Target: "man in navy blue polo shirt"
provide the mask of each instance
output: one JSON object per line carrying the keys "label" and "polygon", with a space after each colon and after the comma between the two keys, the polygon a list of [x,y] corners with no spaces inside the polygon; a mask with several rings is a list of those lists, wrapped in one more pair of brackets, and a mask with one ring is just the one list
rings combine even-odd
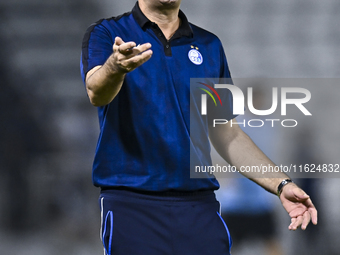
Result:
{"label": "man in navy blue polo shirt", "polygon": [[[197,118],[190,119],[190,98],[196,96],[190,92],[190,78],[201,77],[230,78],[230,73],[221,42],[216,36],[188,22],[186,16],[179,10],[181,0],[139,0],[132,11],[115,18],[100,20],[89,27],[84,37],[82,48],[81,72],[91,104],[98,107],[100,133],[93,166],[93,183],[102,189],[100,198],[102,219],[101,235],[106,254],[177,254],[230,254],[231,240],[228,229],[219,214],[219,203],[215,200],[214,190],[220,188],[215,178],[190,178],[190,159],[199,162],[210,163],[208,136],[217,150],[228,162],[237,167],[248,165],[274,164],[267,158],[237,126],[229,127],[223,124],[212,132],[211,126]],[[260,178],[248,177],[272,193],[280,192],[280,199],[292,219],[289,229],[306,228],[311,219],[315,225],[317,220],[316,210],[308,196],[284,174],[280,174],[273,178]],[[228,93],[221,94],[222,99],[228,103],[223,112],[226,119],[233,119],[232,108],[232,99]],[[190,125],[197,125],[202,139],[195,141],[190,135]]]}

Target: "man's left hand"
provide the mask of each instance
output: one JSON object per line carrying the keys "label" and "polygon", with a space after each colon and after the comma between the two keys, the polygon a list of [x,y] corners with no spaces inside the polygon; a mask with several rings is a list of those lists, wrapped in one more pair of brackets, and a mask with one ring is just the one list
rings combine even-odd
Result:
{"label": "man's left hand", "polygon": [[289,183],[283,187],[282,194],[281,192],[280,199],[283,206],[291,217],[291,223],[288,228],[290,230],[295,230],[301,226],[301,230],[305,230],[311,219],[314,225],[318,224],[317,223],[317,211],[310,198],[307,194],[294,183]]}

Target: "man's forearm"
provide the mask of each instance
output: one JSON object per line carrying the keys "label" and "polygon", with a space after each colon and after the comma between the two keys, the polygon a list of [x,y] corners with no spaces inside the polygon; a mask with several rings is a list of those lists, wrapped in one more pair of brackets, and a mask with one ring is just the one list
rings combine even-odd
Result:
{"label": "man's forearm", "polygon": [[277,173],[263,172],[260,168],[264,166],[270,167],[268,166],[274,167],[275,165],[254,143],[237,125],[233,127],[220,127],[210,128],[210,138],[216,150],[226,161],[240,170],[247,168],[247,167],[260,170],[255,172],[247,171],[240,171],[244,176],[252,180],[270,192],[276,194],[278,185],[280,184],[282,180],[289,178],[287,175],[281,172]]}
{"label": "man's forearm", "polygon": [[117,72],[113,70],[109,67],[106,62],[103,66],[99,66],[94,68],[91,73],[88,74],[86,82],[86,86],[87,92],[91,102],[95,106],[101,106],[105,105],[109,103],[113,100],[120,90],[122,86],[125,77],[125,73]]}

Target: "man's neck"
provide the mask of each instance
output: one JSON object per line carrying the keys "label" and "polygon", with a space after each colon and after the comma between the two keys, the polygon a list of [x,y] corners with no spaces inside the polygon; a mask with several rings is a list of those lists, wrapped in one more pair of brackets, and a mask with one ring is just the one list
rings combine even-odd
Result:
{"label": "man's neck", "polygon": [[144,15],[151,21],[157,24],[162,31],[165,37],[169,40],[179,27],[180,25],[180,20],[178,16],[179,10],[179,6],[177,7],[171,8],[151,7],[146,5],[143,1],[139,1],[139,6]]}

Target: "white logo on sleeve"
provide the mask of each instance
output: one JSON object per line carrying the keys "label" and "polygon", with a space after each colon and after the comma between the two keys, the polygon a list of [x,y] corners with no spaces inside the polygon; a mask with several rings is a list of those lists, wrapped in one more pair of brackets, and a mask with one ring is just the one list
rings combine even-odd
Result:
{"label": "white logo on sleeve", "polygon": [[191,49],[188,54],[188,56],[191,62],[195,64],[196,65],[201,65],[203,62],[203,57],[200,52],[196,49]]}

